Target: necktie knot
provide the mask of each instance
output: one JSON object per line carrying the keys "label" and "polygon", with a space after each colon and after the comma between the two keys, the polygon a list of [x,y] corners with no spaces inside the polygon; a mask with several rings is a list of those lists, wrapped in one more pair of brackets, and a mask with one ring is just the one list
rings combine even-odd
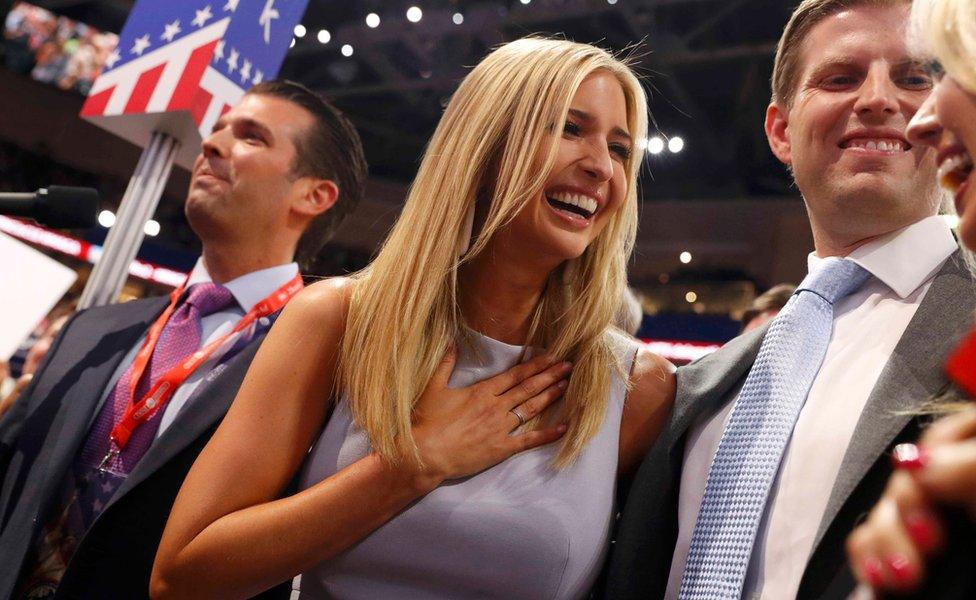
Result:
{"label": "necktie knot", "polygon": [[201,317],[209,315],[231,306],[235,301],[231,292],[225,286],[211,282],[195,284],[191,287],[187,296],[184,302],[196,308]]}
{"label": "necktie knot", "polygon": [[870,277],[870,273],[852,260],[831,257],[824,260],[819,269],[809,273],[797,288],[796,293],[803,291],[810,291],[820,296],[832,305],[858,289]]}

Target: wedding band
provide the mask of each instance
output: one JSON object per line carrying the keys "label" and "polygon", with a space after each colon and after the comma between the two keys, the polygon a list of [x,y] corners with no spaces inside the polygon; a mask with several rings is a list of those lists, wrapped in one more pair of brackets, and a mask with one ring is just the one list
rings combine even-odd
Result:
{"label": "wedding band", "polygon": [[518,420],[518,425],[514,428],[517,429],[525,424],[525,419],[521,413],[517,409],[516,407],[509,410],[509,412],[513,414]]}

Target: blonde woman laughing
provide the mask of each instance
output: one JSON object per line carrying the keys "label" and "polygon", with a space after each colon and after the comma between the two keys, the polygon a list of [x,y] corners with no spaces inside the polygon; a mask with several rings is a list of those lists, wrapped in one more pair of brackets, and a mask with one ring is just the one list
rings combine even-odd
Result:
{"label": "blonde woman laughing", "polygon": [[[674,370],[664,360],[639,348],[611,326],[626,284],[626,266],[637,230],[637,178],[648,121],[645,92],[626,64],[596,47],[561,40],[523,39],[499,47],[470,72],[452,98],[426,152],[400,218],[373,263],[355,276],[316,283],[290,303],[263,345],[228,416],[191,470],[174,507],[155,563],[152,594],[177,598],[248,597],[301,573],[299,598],[578,598],[586,595],[601,567],[612,520],[616,476],[632,471],[663,424],[674,396]],[[282,490],[298,473],[301,492],[281,498]]]}

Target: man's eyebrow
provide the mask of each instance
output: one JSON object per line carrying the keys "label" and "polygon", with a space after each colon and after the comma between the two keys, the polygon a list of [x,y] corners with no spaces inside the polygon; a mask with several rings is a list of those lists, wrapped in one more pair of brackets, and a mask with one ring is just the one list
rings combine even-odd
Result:
{"label": "man's eyebrow", "polygon": [[[244,117],[236,120],[234,124],[240,127],[254,129],[258,131],[270,141],[274,139],[274,135],[268,127],[256,120]],[[226,122],[222,117],[214,124],[212,131],[215,132],[227,126]]]}
{"label": "man's eyebrow", "polygon": [[[578,109],[570,108],[568,112],[571,115],[585,122],[591,122],[593,119],[592,115],[584,111]],[[629,143],[633,143],[630,134],[625,130],[616,126],[610,132],[612,136],[617,137],[625,138]]]}
{"label": "man's eyebrow", "polygon": [[930,61],[920,58],[910,57],[895,63],[894,68],[897,69],[925,69]]}

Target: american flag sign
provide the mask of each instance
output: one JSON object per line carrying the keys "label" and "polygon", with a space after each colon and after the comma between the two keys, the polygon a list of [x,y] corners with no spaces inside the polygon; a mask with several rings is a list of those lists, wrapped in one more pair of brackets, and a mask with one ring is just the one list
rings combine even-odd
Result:
{"label": "american flag sign", "polygon": [[219,116],[237,102],[251,86],[276,76],[292,40],[294,28],[304,13],[308,0],[140,0],[135,5],[119,37],[118,46],[107,61],[105,69],[95,82],[81,112],[81,116],[138,145],[145,146],[153,131],[164,131],[182,142],[176,161],[189,168],[198,152],[201,139],[209,134]]}

